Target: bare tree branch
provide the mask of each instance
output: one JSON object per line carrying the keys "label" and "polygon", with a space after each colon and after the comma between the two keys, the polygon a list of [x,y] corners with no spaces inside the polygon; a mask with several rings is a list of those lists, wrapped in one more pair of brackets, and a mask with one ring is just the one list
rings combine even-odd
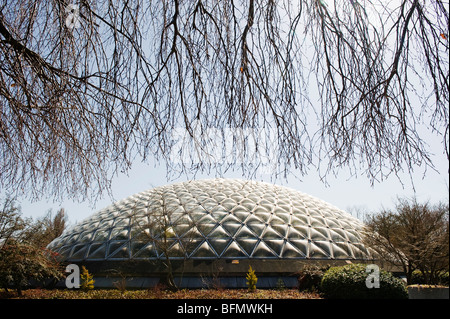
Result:
{"label": "bare tree branch", "polygon": [[[134,158],[164,160],[170,174],[210,171],[220,174],[229,169],[241,169],[247,177],[253,176],[265,166],[273,177],[307,173],[310,166],[325,167],[323,177],[344,167],[356,172],[362,169],[373,183],[403,171],[433,167],[429,147],[418,127],[423,126],[442,138],[443,151],[449,159],[448,141],[449,133],[448,115],[449,85],[448,3],[407,0],[388,3],[374,0],[346,1],[313,0],[296,2],[281,0],[219,1],[200,0],[126,1],[54,0],[50,1],[0,0],[0,182],[3,188],[16,190],[36,198],[48,193],[57,197],[96,198],[109,189],[113,174],[128,170]],[[316,86],[320,100],[317,104],[314,93]],[[317,114],[317,121],[310,114]]]}

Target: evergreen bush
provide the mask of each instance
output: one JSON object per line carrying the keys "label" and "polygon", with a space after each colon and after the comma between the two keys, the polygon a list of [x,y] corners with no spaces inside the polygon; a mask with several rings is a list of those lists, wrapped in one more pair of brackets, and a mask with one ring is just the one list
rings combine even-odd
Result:
{"label": "evergreen bush", "polygon": [[331,267],[324,275],[321,282],[321,291],[326,298],[335,299],[408,299],[408,293],[405,285],[401,279],[395,277],[389,272],[380,270],[379,277],[380,288],[368,288],[366,285],[366,280],[369,274],[366,271],[366,264],[352,264],[338,267]]}
{"label": "evergreen bush", "polygon": [[94,285],[95,281],[93,278],[93,275],[89,273],[85,266],[82,266],[82,273],[80,274],[81,282],[81,289],[84,291],[86,291],[94,289]]}
{"label": "evergreen bush", "polygon": [[251,266],[249,266],[249,270],[246,277],[247,281],[248,290],[253,292],[254,291],[256,290],[257,276],[256,276],[254,271]]}
{"label": "evergreen bush", "polygon": [[[418,270],[414,270],[412,274],[411,279],[411,283],[412,285],[419,284],[429,284],[425,279],[425,277],[422,272],[422,271]],[[449,285],[449,274],[448,270],[447,272],[442,271],[437,274],[437,277],[435,281],[436,282],[430,283],[433,284],[437,284],[447,286]]]}
{"label": "evergreen bush", "polygon": [[301,291],[312,291],[312,292],[320,290],[320,286],[324,273],[328,270],[330,266],[323,267],[313,266],[307,266],[298,272],[298,289]]}
{"label": "evergreen bush", "polygon": [[449,286],[449,273],[448,271],[446,272],[441,272],[439,276],[440,284],[445,286]]}

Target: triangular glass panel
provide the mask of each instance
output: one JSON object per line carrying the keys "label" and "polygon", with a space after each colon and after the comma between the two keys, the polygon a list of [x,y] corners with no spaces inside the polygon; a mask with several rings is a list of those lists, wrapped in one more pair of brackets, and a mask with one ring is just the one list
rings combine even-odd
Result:
{"label": "triangular glass panel", "polygon": [[275,214],[277,215],[285,213],[289,213],[289,208],[287,211],[279,206],[277,205],[272,205],[272,209],[271,211]]}
{"label": "triangular glass panel", "polygon": [[197,238],[182,238],[180,241],[182,245],[184,248],[185,253],[187,256],[191,255],[204,240],[204,238],[201,239]]}
{"label": "triangular glass panel", "polygon": [[291,225],[296,226],[307,226],[309,223],[308,217],[306,216],[292,216],[291,219]]}
{"label": "triangular glass panel", "polygon": [[149,229],[133,228],[131,232],[132,238],[133,240],[140,241],[148,241],[153,239],[153,237],[151,233],[150,232],[151,230]]}
{"label": "triangular glass panel", "polygon": [[228,198],[224,200],[219,204],[224,207],[226,211],[230,212],[236,205],[236,201],[230,198]]}
{"label": "triangular glass panel", "polygon": [[336,243],[341,242],[343,243],[347,242],[346,238],[344,236],[343,232],[335,231],[334,229],[330,229],[329,231],[330,233],[330,237],[332,241]]}
{"label": "triangular glass panel", "polygon": [[329,239],[326,237],[321,233],[313,228],[311,228],[310,231],[310,239],[313,241],[325,241]]}
{"label": "triangular glass panel", "polygon": [[176,224],[183,224],[192,225],[193,223],[193,221],[187,213],[185,214],[184,214],[176,220]]}
{"label": "triangular glass panel", "polygon": [[325,220],[321,217],[316,216],[316,217],[311,218],[311,226],[318,228],[321,227],[325,227],[326,225]]}
{"label": "triangular glass panel", "polygon": [[85,243],[90,242],[93,236],[93,232],[83,232],[80,236],[77,242],[81,243]]}
{"label": "triangular glass panel", "polygon": [[227,198],[226,195],[220,192],[219,192],[214,195],[214,199],[219,203],[226,199]]}
{"label": "triangular glass panel", "polygon": [[245,221],[246,224],[254,223],[259,224],[264,224],[265,222],[253,214],[250,214]]}
{"label": "triangular glass panel", "polygon": [[210,215],[212,214],[208,214],[204,215],[200,220],[199,223],[204,224],[215,224],[217,221]]}
{"label": "triangular glass panel", "polygon": [[279,217],[275,215],[272,215],[272,216],[269,223],[272,225],[281,225],[279,224],[283,225],[287,223],[282,219]]}
{"label": "triangular glass panel", "polygon": [[236,234],[236,238],[256,238],[259,237],[246,226],[244,225]]}
{"label": "triangular glass panel", "polygon": [[72,253],[72,254],[69,259],[72,260],[80,260],[84,259],[85,255],[86,254],[88,245],[76,245],[73,250]]}
{"label": "triangular glass panel", "polygon": [[245,211],[238,211],[233,213],[237,218],[241,223],[245,221],[248,216],[249,213]]}
{"label": "triangular glass panel", "polygon": [[209,239],[209,243],[217,254],[219,256],[221,256],[225,248],[226,248],[230,241],[230,239],[221,239],[215,238],[213,239]]}
{"label": "triangular glass panel", "polygon": [[128,239],[129,229],[127,228],[114,228],[111,233],[110,238],[112,240],[124,240]]}
{"label": "triangular glass panel", "polygon": [[244,238],[243,238],[236,239],[236,240],[241,248],[242,246],[242,248],[249,257],[252,253],[258,241],[258,239]]}
{"label": "triangular glass panel", "polygon": [[68,244],[72,244],[77,242],[78,239],[80,234],[78,233],[75,234],[67,239],[66,238],[66,243]]}
{"label": "triangular glass panel", "polygon": [[196,258],[200,258],[217,257],[215,253],[211,248],[207,241],[204,241],[202,245],[191,255],[191,257]]}
{"label": "triangular glass panel", "polygon": [[275,224],[277,225],[272,225],[271,227],[283,237],[286,237],[288,233],[288,229],[289,229],[288,225],[285,224],[281,225]]}
{"label": "triangular glass panel", "polygon": [[234,200],[235,202],[239,202],[243,197],[243,194],[237,193],[232,193],[234,194],[230,195],[230,198]]}
{"label": "triangular glass panel", "polygon": [[327,225],[331,228],[340,228],[341,226],[339,222],[334,218],[330,217],[326,219],[326,221]]}
{"label": "triangular glass panel", "polygon": [[329,235],[328,229],[324,227],[315,227],[317,228],[313,228],[313,229],[321,234],[327,239],[325,240],[330,240],[330,236]]}
{"label": "triangular glass panel", "polygon": [[308,207],[308,212],[312,218],[313,217],[316,218],[316,217],[320,217],[321,215],[318,209],[313,207],[310,204],[310,207]]}
{"label": "triangular glass panel", "polygon": [[307,234],[303,234],[299,231],[293,227],[291,226],[289,227],[288,228],[288,236],[286,236],[290,239],[307,239]]}
{"label": "triangular glass panel", "polygon": [[131,250],[131,256],[133,256],[137,254],[141,249],[147,245],[147,242],[143,241],[138,241],[134,240],[130,242]]}
{"label": "triangular glass panel", "polygon": [[184,257],[185,255],[185,249],[181,243],[177,240],[172,244],[168,250],[169,256],[170,258],[179,257]]}
{"label": "triangular glass panel", "polygon": [[368,253],[367,249],[360,244],[356,243],[351,243],[353,244],[350,244],[352,248],[353,254],[356,260],[357,259],[365,259],[368,257]]}
{"label": "triangular glass panel", "polygon": [[[253,192],[249,194],[248,195],[246,198],[251,201],[255,203],[257,203],[261,198],[260,196],[256,195],[257,194]],[[257,207],[259,207],[258,205]]]}
{"label": "triangular glass panel", "polygon": [[227,214],[229,215],[227,216],[221,220],[221,223],[239,223],[240,225],[241,221],[238,217],[237,217],[231,214]]}
{"label": "triangular glass panel", "polygon": [[149,243],[136,253],[133,257],[134,258],[156,258],[157,256],[155,246],[151,243]]}
{"label": "triangular glass panel", "polygon": [[311,227],[305,226],[293,226],[293,228],[299,232],[304,238],[310,238],[310,231]]}
{"label": "triangular glass panel", "polygon": [[293,211],[292,211],[294,215],[298,217],[307,215],[308,212],[306,208],[304,207],[300,207],[299,203],[298,205],[293,206]]}
{"label": "triangular glass panel", "polygon": [[266,211],[271,212],[273,208],[273,203],[268,202],[268,201],[263,200],[259,203],[260,207],[261,207],[265,209]]}
{"label": "triangular glass panel", "polygon": [[172,228],[173,233],[177,236],[180,237],[187,233],[192,227],[192,225],[188,224],[182,224],[176,223]]}
{"label": "triangular glass panel", "polygon": [[244,206],[237,204],[239,205],[234,206],[231,210],[232,215],[233,214],[240,213],[248,213],[248,211]]}
{"label": "triangular glass panel", "polygon": [[198,222],[199,221],[207,215],[205,212],[199,212],[197,213],[190,213],[190,215],[191,219],[195,222]]}
{"label": "triangular glass panel", "polygon": [[286,258],[303,258],[306,256],[296,248],[289,242],[286,242],[283,248],[283,250],[281,256],[281,257]]}
{"label": "triangular glass panel", "polygon": [[110,219],[106,220],[102,220],[100,224],[99,223],[99,228],[105,229],[103,228],[109,228],[113,225],[114,221],[113,219]]}
{"label": "triangular glass panel", "polygon": [[284,224],[286,224],[290,223],[291,215],[288,213],[275,213],[277,217],[278,217],[282,220]]}
{"label": "triangular glass panel", "polygon": [[215,223],[200,223],[197,227],[200,232],[206,237],[210,234],[209,233],[218,225]]}
{"label": "triangular glass panel", "polygon": [[[342,246],[339,245],[335,243],[336,244],[331,244],[333,258],[340,259],[346,259],[351,258],[351,254],[348,253],[348,248],[346,247],[343,250]],[[343,244],[346,246],[343,242],[339,244]]]}
{"label": "triangular glass panel", "polygon": [[217,207],[217,202],[213,199],[209,197],[206,198],[206,199],[201,202],[201,205],[206,209],[204,210],[211,211],[216,205]]}
{"label": "triangular glass panel", "polygon": [[354,230],[348,230],[347,232],[347,236],[350,242],[351,241],[352,243],[356,243],[360,242],[361,239],[358,233]]}
{"label": "triangular glass panel", "polygon": [[264,232],[263,238],[266,239],[280,239],[284,238],[277,232],[269,225],[270,226],[267,226]]}
{"label": "triangular glass panel", "polygon": [[272,215],[269,213],[255,213],[255,216],[261,220],[261,221],[265,223],[269,222],[270,219]]}
{"label": "triangular glass panel", "polygon": [[193,239],[204,239],[204,236],[196,226],[195,226],[193,227],[192,227],[185,233],[183,235],[184,238]]}
{"label": "triangular glass panel", "polygon": [[240,206],[241,205],[248,211],[252,211],[256,205],[256,203],[255,202],[250,200],[246,198],[240,202]]}
{"label": "triangular glass panel", "polygon": [[87,257],[88,261],[90,259],[105,259],[107,245],[104,243],[95,243],[90,246],[89,251]]}
{"label": "triangular glass panel", "polygon": [[249,223],[245,225],[258,237],[261,237],[262,234],[265,229],[266,226],[265,223],[261,223],[260,222],[256,223]]}
{"label": "triangular glass panel", "polygon": [[232,258],[246,257],[246,256],[241,247],[234,241],[233,240],[227,248],[226,248],[221,257],[234,257]]}
{"label": "triangular glass panel", "polygon": [[259,214],[264,214],[262,215],[268,214],[270,217],[270,208],[268,211],[267,209],[260,206],[257,206],[254,210],[255,215],[259,216]]}
{"label": "triangular glass panel", "polygon": [[109,245],[108,254],[107,252],[109,258],[110,254],[111,255],[122,246],[125,244],[125,241],[120,241],[118,242],[110,242]]}
{"label": "triangular glass panel", "polygon": [[294,239],[289,241],[290,243],[291,244],[306,257],[309,257],[309,245],[308,240],[298,240]]}
{"label": "triangular glass panel", "polygon": [[121,227],[125,227],[129,226],[130,220],[129,218],[123,218],[119,219],[120,218],[116,219],[114,226],[116,228]]}
{"label": "triangular glass panel", "polygon": [[229,234],[221,227],[223,226],[218,226],[208,234],[208,238],[228,238],[229,236]]}
{"label": "triangular glass panel", "polygon": [[337,247],[341,250],[344,251],[344,257],[334,257],[337,258],[344,258],[346,259],[353,258],[353,253],[351,248],[350,245],[344,242],[338,242],[333,244],[333,251],[335,247]]}
{"label": "triangular glass panel", "polygon": [[180,223],[179,220],[184,214],[184,212],[179,212],[175,213],[172,213],[170,216],[170,222],[173,224],[178,224]]}
{"label": "triangular glass panel", "polygon": [[283,209],[283,213],[287,213],[289,214],[291,210],[291,208],[290,204],[285,202],[286,201],[279,201],[278,200],[277,205],[282,211]]}
{"label": "triangular glass panel", "polygon": [[223,223],[222,226],[231,236],[235,236],[236,233],[242,225],[241,224],[233,223]]}
{"label": "triangular glass panel", "polygon": [[272,240],[264,240],[264,242],[278,255],[276,256],[280,256],[285,242],[283,239],[274,240],[270,239]]}
{"label": "triangular glass panel", "polygon": [[[309,256],[311,258],[328,258],[332,256],[330,256],[329,245],[329,241],[328,243],[328,247],[326,247],[326,242],[313,242],[315,243],[310,243],[310,247]],[[323,250],[325,249],[326,251]]]}
{"label": "triangular glass panel", "polygon": [[119,259],[128,258],[130,257],[129,252],[129,245],[130,244],[126,243],[107,257],[109,258],[107,259]]}
{"label": "triangular glass panel", "polygon": [[58,254],[58,260],[64,260],[68,258],[73,248],[73,246],[64,246],[57,252]]}
{"label": "triangular glass panel", "polygon": [[229,213],[222,210],[216,210],[210,213],[210,215],[216,220],[214,221],[221,222],[227,215],[228,217]]}
{"label": "triangular glass panel", "polygon": [[254,249],[252,255],[252,257],[257,258],[272,258],[277,257],[275,253],[262,241],[261,240]]}

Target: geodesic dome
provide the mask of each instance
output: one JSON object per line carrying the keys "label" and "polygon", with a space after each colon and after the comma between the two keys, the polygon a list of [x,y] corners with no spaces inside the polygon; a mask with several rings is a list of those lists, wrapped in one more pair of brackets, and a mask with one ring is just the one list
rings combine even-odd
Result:
{"label": "geodesic dome", "polygon": [[211,259],[230,260],[366,260],[371,258],[368,251],[361,242],[361,223],[349,214],[321,200],[292,189],[267,183],[234,179],[210,179],[176,183],[152,189],[136,194],[103,209],[64,233],[47,247],[60,255],[61,260],[69,262],[98,262],[156,260],[166,258],[166,254],[172,259],[206,260]]}

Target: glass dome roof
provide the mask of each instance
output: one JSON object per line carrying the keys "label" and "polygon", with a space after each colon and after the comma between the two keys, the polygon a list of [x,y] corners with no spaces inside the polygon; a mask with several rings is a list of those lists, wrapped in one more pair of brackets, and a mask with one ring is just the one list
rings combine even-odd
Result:
{"label": "glass dome roof", "polygon": [[234,179],[209,179],[186,182],[182,182],[156,188],[136,194],[103,209],[65,232],[47,247],[60,255],[62,260],[69,261],[141,260],[169,258],[177,259],[237,259],[241,258],[264,259],[370,259],[369,252],[361,242],[361,222],[345,212],[321,200],[292,189],[267,183]]}

